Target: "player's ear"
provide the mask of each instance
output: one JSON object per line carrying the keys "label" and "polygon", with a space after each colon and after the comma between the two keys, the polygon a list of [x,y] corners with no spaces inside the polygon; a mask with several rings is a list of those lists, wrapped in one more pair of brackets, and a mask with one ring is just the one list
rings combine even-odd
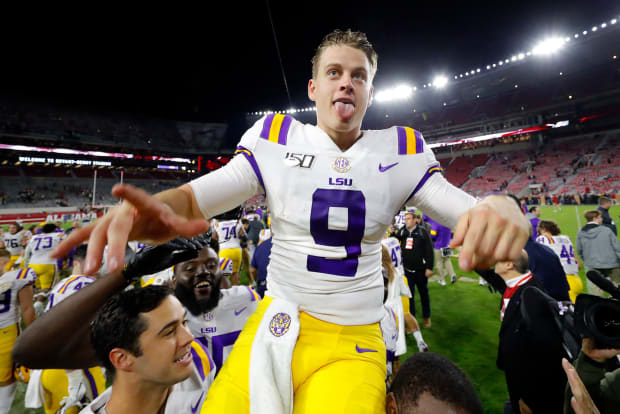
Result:
{"label": "player's ear", "polygon": [[310,79],[308,83],[308,96],[311,101],[316,101],[315,95],[316,85],[315,81],[312,79]]}
{"label": "player's ear", "polygon": [[136,357],[127,351],[121,348],[114,348],[110,351],[108,356],[112,364],[117,370],[126,371],[131,371]]}
{"label": "player's ear", "polygon": [[394,394],[395,393],[389,392],[386,396],[386,414],[398,414],[398,408]]}
{"label": "player's ear", "polygon": [[368,106],[366,107],[370,107],[372,105],[374,98],[374,87],[372,86],[371,85],[369,93],[369,97]]}

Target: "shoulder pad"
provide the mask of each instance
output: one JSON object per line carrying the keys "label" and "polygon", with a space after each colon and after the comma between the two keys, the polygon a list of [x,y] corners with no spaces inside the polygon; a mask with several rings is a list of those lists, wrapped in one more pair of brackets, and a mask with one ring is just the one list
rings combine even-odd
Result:
{"label": "shoulder pad", "polygon": [[397,131],[398,141],[398,155],[409,155],[423,153],[424,151],[424,142],[422,134],[420,132],[409,127],[402,127],[398,126],[400,127],[396,127]]}
{"label": "shoulder pad", "polygon": [[264,120],[262,129],[260,134],[260,138],[282,145],[287,145],[287,136],[293,119],[290,115],[276,114],[269,114]]}

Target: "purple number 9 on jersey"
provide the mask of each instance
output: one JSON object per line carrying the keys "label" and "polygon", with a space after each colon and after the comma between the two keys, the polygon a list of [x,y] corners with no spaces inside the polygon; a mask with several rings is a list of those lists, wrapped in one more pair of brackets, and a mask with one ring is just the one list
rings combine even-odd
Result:
{"label": "purple number 9 on jersey", "polygon": [[[363,238],[365,226],[365,197],[361,191],[353,190],[327,189],[318,189],[313,193],[310,221],[310,232],[316,244],[328,246],[344,246],[348,257],[344,259],[331,259],[309,255],[307,259],[307,270],[310,271],[348,277],[355,276],[358,264],[358,257],[361,253],[361,242]],[[332,207],[346,208],[348,213],[348,225],[346,230],[329,229],[329,209]]]}

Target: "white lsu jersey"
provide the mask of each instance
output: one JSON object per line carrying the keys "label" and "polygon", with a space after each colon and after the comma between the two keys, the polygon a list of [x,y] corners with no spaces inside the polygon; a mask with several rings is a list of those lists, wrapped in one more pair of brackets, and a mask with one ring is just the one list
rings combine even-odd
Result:
{"label": "white lsu jersey", "polygon": [[391,258],[394,267],[400,276],[404,275],[404,270],[400,245],[399,240],[393,237],[389,237],[382,240],[382,244],[387,248]]}
{"label": "white lsu jersey", "polygon": [[232,275],[233,271],[233,263],[231,259],[227,258],[220,258],[219,261],[219,267],[223,274],[226,275]]}
{"label": "white lsu jersey", "polygon": [[19,319],[18,296],[19,291],[25,287],[34,284],[36,277],[35,272],[29,268],[5,272],[0,278],[0,329],[13,325],[18,323]]}
{"label": "white lsu jersey", "polygon": [[387,377],[391,376],[393,371],[393,360],[394,362],[397,346],[397,342],[399,334],[399,322],[395,312],[389,305],[383,305],[384,315],[380,322],[380,326],[386,348]]}
{"label": "white lsu jersey", "polygon": [[77,275],[71,275],[57,283],[51,290],[45,312],[49,311],[53,307],[71,295],[75,293],[84,287],[94,282],[95,278],[89,276]]}
{"label": "white lsu jersey", "polygon": [[218,239],[221,250],[225,249],[240,248],[239,232],[241,228],[241,223],[237,220],[226,220],[224,221],[217,221],[215,225],[216,230],[218,235]]}
{"label": "white lsu jersey", "polygon": [[539,235],[536,239],[536,241],[549,247],[554,251],[559,258],[566,275],[578,275],[578,263],[575,257],[573,245],[569,237],[565,235],[550,236],[546,235]]}
{"label": "white lsu jersey", "polygon": [[49,255],[64,238],[64,233],[59,233],[54,232],[50,233],[45,233],[34,235],[31,239],[26,249],[26,257],[29,264],[56,264],[57,260],[49,258]]}
{"label": "white lsu jersey", "polygon": [[11,235],[8,231],[4,233],[4,244],[6,249],[12,256],[16,256],[21,255],[24,249],[22,242],[30,236],[30,232],[23,230]]}
{"label": "white lsu jersey", "polygon": [[[271,296],[285,299],[299,305],[300,309],[321,320],[342,325],[369,324],[379,322],[383,315],[383,283],[381,275],[381,241],[396,212],[408,202],[430,210],[430,203],[443,205],[433,211],[443,216],[443,221],[452,226],[460,214],[473,206],[475,200],[436,176],[441,169],[432,152],[419,132],[406,127],[364,131],[362,136],[346,151],[342,151],[326,133],[316,126],[303,124],[286,115],[272,113],[256,122],[243,136],[237,150],[238,155],[226,167],[189,183],[205,217],[232,206],[239,192],[244,197],[265,191],[267,203],[272,216],[273,243],[268,270],[267,288]],[[220,192],[221,200],[213,195],[217,180],[229,180],[230,186]],[[459,199],[447,208],[448,200],[457,194]]]}
{"label": "white lsu jersey", "polygon": [[208,349],[218,370],[219,371],[230,353],[235,342],[250,315],[254,312],[260,300],[260,296],[248,286],[233,286],[232,288],[221,290],[221,298],[216,308],[209,312],[197,316],[188,312],[188,325],[192,335]]}

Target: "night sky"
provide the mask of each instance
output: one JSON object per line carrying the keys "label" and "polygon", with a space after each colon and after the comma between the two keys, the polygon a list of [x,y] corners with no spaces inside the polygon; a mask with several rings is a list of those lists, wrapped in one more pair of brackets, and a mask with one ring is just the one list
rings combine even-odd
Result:
{"label": "night sky", "polygon": [[[281,73],[265,1],[227,1],[217,7],[208,2],[199,8],[158,8],[129,11],[119,7],[87,10],[35,9],[4,12],[0,40],[0,95],[94,111],[120,111],[155,117],[213,122],[225,122],[251,111],[288,108],[289,104]],[[402,81],[418,84],[431,81],[435,74],[444,73],[450,76],[529,49],[538,39],[554,34],[570,35],[620,15],[620,3],[612,0],[492,2],[387,1],[375,2],[299,2],[272,0],[270,5],[293,104],[300,107],[309,106],[306,90],[311,71],[310,59],[323,36],[335,28],[364,30],[379,53],[379,69],[374,88],[388,87]]]}

